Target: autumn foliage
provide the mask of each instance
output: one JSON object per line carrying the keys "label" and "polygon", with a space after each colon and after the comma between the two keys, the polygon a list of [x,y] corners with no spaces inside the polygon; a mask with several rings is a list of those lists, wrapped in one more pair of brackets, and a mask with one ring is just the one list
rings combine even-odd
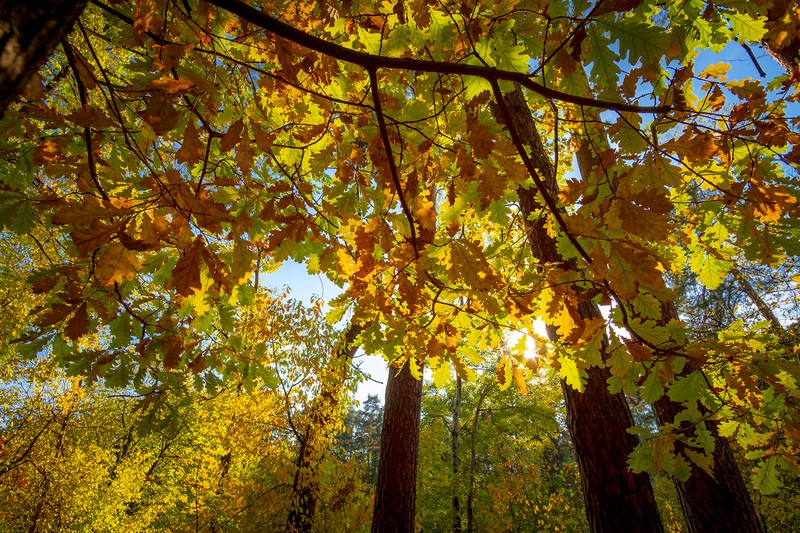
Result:
{"label": "autumn foliage", "polygon": [[[313,443],[311,487],[335,491],[319,479],[366,491],[357,474],[350,483],[329,450],[346,411],[350,347],[377,354],[420,380],[426,367],[437,386],[476,379],[476,370],[493,367],[499,386],[527,393],[547,373],[561,379],[590,522],[598,530],[603,511],[592,505],[589,465],[580,436],[601,436],[592,421],[611,413],[631,452],[613,473],[651,486],[646,473],[676,479],[684,514],[691,515],[682,484],[694,473],[736,488],[753,531],[762,528],[737,469],[760,498],[776,496],[798,476],[800,441],[797,301],[800,246],[797,13],[791,2],[704,2],[512,0],[447,3],[419,0],[376,2],[196,0],[95,0],[87,5],[66,37],[48,46],[45,62],[20,89],[0,122],[0,220],[8,282],[30,306],[23,311],[7,298],[8,353],[63,369],[74,407],[84,400],[80,389],[96,386],[130,396],[131,405],[96,400],[97,415],[129,419],[133,410],[177,423],[201,416],[200,398],[227,397],[203,417],[257,409],[299,443]],[[209,528],[218,530],[214,510],[226,506],[224,474],[239,467],[238,509],[255,509],[273,494],[263,483],[302,485],[291,469],[255,475],[270,465],[224,460],[227,435],[213,436],[215,463],[192,466],[204,484]],[[308,309],[264,289],[265,275],[290,259],[341,287],[342,295]],[[510,494],[501,475],[492,489],[502,505],[525,507],[522,522],[540,519],[530,508],[556,508],[566,500],[536,492]],[[657,421],[633,422],[625,396],[656,405]],[[76,412],[66,407],[44,420],[47,435]],[[156,443],[143,447],[129,475],[159,454]],[[303,452],[283,441],[277,456],[300,465]],[[103,440],[108,468],[128,468]],[[499,463],[532,477],[535,465]],[[31,409],[48,403],[46,387],[35,393]],[[154,440],[179,438],[160,427]],[[333,491],[318,496],[335,508]],[[671,522],[651,511],[653,523]],[[279,409],[269,402],[299,402]]]}

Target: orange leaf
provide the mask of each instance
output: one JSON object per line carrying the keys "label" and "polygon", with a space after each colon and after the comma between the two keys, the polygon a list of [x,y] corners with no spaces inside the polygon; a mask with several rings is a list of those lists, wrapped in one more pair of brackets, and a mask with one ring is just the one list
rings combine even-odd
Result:
{"label": "orange leaf", "polygon": [[148,84],[147,88],[151,90],[158,90],[163,91],[170,95],[181,93],[187,91],[195,86],[194,82],[186,79],[177,79],[167,76],[165,76],[160,78],[153,80]]}

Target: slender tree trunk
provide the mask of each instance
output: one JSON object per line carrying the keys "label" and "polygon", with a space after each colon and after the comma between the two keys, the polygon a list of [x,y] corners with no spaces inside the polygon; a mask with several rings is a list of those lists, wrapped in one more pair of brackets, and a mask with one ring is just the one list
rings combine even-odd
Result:
{"label": "slender tree trunk", "polygon": [[300,443],[292,489],[291,504],[286,525],[286,531],[307,533],[312,530],[318,497],[318,481],[317,469],[331,443],[333,436],[329,428],[332,422],[340,415],[342,398],[350,364],[358,348],[356,339],[363,329],[360,325],[351,324],[337,349],[338,355],[332,359],[328,369],[330,375],[322,381],[323,387],[318,396],[314,399],[311,416]]}
{"label": "slender tree trunk", "polygon": [[470,454],[469,477],[469,483],[467,501],[467,525],[468,533],[475,533],[474,514],[474,498],[476,479],[476,469],[477,463],[476,452],[477,432],[480,419],[481,407],[484,400],[490,389],[486,387],[479,396],[473,416],[470,439]]}
{"label": "slender tree trunk", "polygon": [[14,97],[23,91],[33,75],[52,52],[56,46],[68,33],[89,0],[39,0],[26,2],[9,0],[0,0],[0,116],[2,116]]}
{"label": "slender tree trunk", "polygon": [[387,384],[380,456],[376,489],[372,527],[372,533],[409,533],[414,531],[416,478],[422,389],[422,383],[411,375],[408,363],[399,370],[391,366]]}
{"label": "slender tree trunk", "polygon": [[462,519],[459,495],[460,488],[459,477],[460,466],[459,449],[460,417],[462,398],[462,380],[457,374],[455,384],[455,396],[453,408],[451,435],[451,452],[452,474],[451,488],[452,496],[453,533],[461,533],[462,529]]}
{"label": "slender tree trunk", "polygon": [[[631,473],[627,465],[627,458],[638,443],[638,439],[627,431],[634,423],[624,395],[609,393],[606,383],[611,373],[605,368],[592,367],[587,370],[589,379],[583,393],[562,383],[566,406],[568,427],[576,450],[589,526],[592,532],[625,532],[629,531],[660,532],[663,528],[648,475]],[[546,189],[538,192],[555,200],[558,192],[555,169],[547,156],[522,91],[518,88],[507,95],[496,95],[504,101],[497,102],[495,114],[516,138],[528,148],[533,165],[542,173],[541,177]],[[578,271],[575,261],[565,261],[557,251],[555,240],[547,231],[545,217],[532,217],[546,202],[537,197],[537,191],[520,187],[518,193],[522,213],[526,220],[530,247],[535,257],[543,264],[561,264],[565,270]],[[601,317],[599,307],[591,301],[570,302],[566,305],[575,305],[577,314],[584,320]],[[554,328],[548,326],[548,334],[553,341],[559,340]],[[606,358],[604,341],[602,357]]]}
{"label": "slender tree trunk", "polygon": [[731,272],[738,285],[756,307],[763,318],[769,322],[774,333],[784,342],[791,342],[790,336],[777,317],[758,292],[742,273],[738,268],[734,267]]}

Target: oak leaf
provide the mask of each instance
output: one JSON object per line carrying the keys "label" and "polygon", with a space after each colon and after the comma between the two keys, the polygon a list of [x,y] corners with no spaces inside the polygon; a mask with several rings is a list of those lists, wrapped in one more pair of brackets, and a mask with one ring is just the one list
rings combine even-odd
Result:
{"label": "oak leaf", "polygon": [[96,219],[89,227],[84,226],[78,227],[70,233],[72,239],[80,255],[85,256],[89,255],[109,241],[119,228],[119,224],[109,225]]}
{"label": "oak leaf", "polygon": [[166,286],[169,289],[174,288],[180,296],[189,296],[193,294],[195,290],[202,288],[200,273],[200,269],[203,258],[203,253],[205,246],[202,239],[198,236],[193,244],[178,261],[172,273],[172,277]]}
{"label": "oak leaf", "polygon": [[164,76],[153,80],[148,84],[147,89],[152,90],[164,91],[166,94],[171,95],[182,93],[187,91],[195,86],[194,82],[187,79],[175,78],[168,76]]}
{"label": "oak leaf", "polygon": [[181,147],[176,153],[176,158],[178,162],[186,164],[190,167],[199,161],[203,156],[205,149],[200,139],[199,133],[192,120],[190,120],[185,129],[183,142]]}
{"label": "oak leaf", "polygon": [[95,274],[104,286],[109,286],[115,283],[121,283],[124,279],[131,280],[136,276],[136,270],[142,267],[141,263],[134,253],[119,242],[115,242],[107,252],[99,258],[95,267]]}
{"label": "oak leaf", "polygon": [[90,325],[86,302],[83,302],[76,310],[72,317],[65,326],[65,334],[68,339],[75,341],[85,335],[89,332]]}
{"label": "oak leaf", "polygon": [[176,127],[181,115],[174,107],[170,101],[166,91],[158,91],[153,91],[147,101],[147,107],[143,110],[137,113],[147,124],[151,126],[154,132],[159,135],[163,135]]}
{"label": "oak leaf", "polygon": [[168,71],[177,66],[178,66],[180,60],[186,53],[195,47],[192,45],[166,44],[168,45],[154,45],[153,47],[156,51],[153,61],[154,68],[161,70]]}
{"label": "oak leaf", "polygon": [[220,141],[220,151],[227,152],[233,149],[240,141],[244,128],[244,124],[241,118],[232,124],[226,133],[225,133]]}

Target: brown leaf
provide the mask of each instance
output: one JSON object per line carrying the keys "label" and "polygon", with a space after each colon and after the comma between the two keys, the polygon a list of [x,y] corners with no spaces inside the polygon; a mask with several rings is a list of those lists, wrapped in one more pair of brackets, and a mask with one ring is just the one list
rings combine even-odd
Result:
{"label": "brown leaf", "polygon": [[168,222],[160,212],[156,211],[143,214],[140,225],[141,230],[140,237],[142,241],[151,245],[155,245],[159,243],[161,239],[169,233],[169,226]]}
{"label": "brown leaf", "polygon": [[100,110],[87,104],[87,105],[70,114],[67,118],[79,125],[88,128],[109,127],[113,126],[114,123]]}
{"label": "brown leaf", "polygon": [[271,133],[267,133],[257,122],[251,121],[250,126],[252,130],[256,146],[262,153],[267,154],[271,153],[272,145],[276,136]]}
{"label": "brown leaf", "polygon": [[89,255],[107,243],[118,229],[120,224],[110,225],[97,220],[88,227],[77,227],[70,234],[73,241],[80,255],[85,256]]}
{"label": "brown leaf", "polygon": [[605,14],[616,12],[626,12],[634,9],[642,4],[643,0],[616,0],[603,3],[593,12],[593,16],[599,16]]}
{"label": "brown leaf", "polygon": [[187,91],[195,86],[194,82],[190,80],[179,78],[177,79],[169,76],[165,76],[151,81],[146,88],[149,90],[156,90],[163,91],[169,95],[182,93]]}
{"label": "brown leaf", "polygon": [[179,64],[181,58],[189,51],[195,47],[192,45],[166,44],[168,45],[154,45],[153,47],[156,51],[153,61],[154,68],[165,71],[168,71],[175,67]]}
{"label": "brown leaf", "polygon": [[84,203],[72,202],[64,202],[61,207],[52,217],[52,222],[57,225],[63,225],[70,224],[74,226],[91,226],[97,221],[107,220],[114,217],[130,214],[131,210],[127,208],[120,208],[111,206],[88,199]]}
{"label": "brown leaf", "polygon": [[628,350],[634,362],[639,362],[650,361],[653,355],[650,349],[643,345],[636,342],[632,342],[627,344]]}
{"label": "brown leaf", "polygon": [[222,152],[227,152],[233,149],[240,141],[244,127],[242,119],[241,118],[232,124],[220,141],[220,148]]}
{"label": "brown leaf", "polygon": [[190,120],[187,125],[185,130],[183,142],[181,148],[177,151],[176,156],[178,162],[186,164],[190,167],[199,161],[203,157],[205,149],[200,139],[199,133],[194,124],[194,121]]}
{"label": "brown leaf", "polygon": [[474,156],[478,159],[485,159],[492,151],[494,140],[487,127],[482,124],[478,119],[468,114],[467,119],[467,127],[469,132],[468,143],[472,146]]}
{"label": "brown leaf", "polygon": [[184,345],[182,337],[178,335],[172,335],[161,340],[161,350],[163,354],[163,360],[164,366],[167,370],[177,367],[180,362],[181,356],[184,351]]}
{"label": "brown leaf", "polygon": [[198,237],[184,255],[177,263],[172,273],[172,276],[166,287],[169,289],[174,288],[180,296],[189,296],[193,294],[195,290],[202,287],[200,275],[200,268],[203,258],[203,253],[205,246],[202,239]]}
{"label": "brown leaf", "polygon": [[71,340],[75,341],[89,332],[90,323],[88,315],[86,302],[83,302],[78,308],[68,322],[65,328],[66,337]]}
{"label": "brown leaf", "polygon": [[142,45],[145,33],[157,27],[156,7],[152,0],[137,0],[137,5],[133,20],[134,36],[137,44]]}
{"label": "brown leaf", "polygon": [[703,133],[695,133],[690,130],[678,139],[672,140],[663,144],[664,151],[672,151],[691,162],[706,162],[719,152],[719,147],[710,135]]}
{"label": "brown leaf", "polygon": [[57,162],[61,155],[65,144],[64,137],[60,139],[50,139],[42,141],[35,147],[33,157],[33,163],[37,165],[42,165],[49,163]]}
{"label": "brown leaf", "polygon": [[170,131],[176,127],[181,114],[175,109],[169,100],[167,93],[163,91],[154,91],[148,99],[146,108],[138,113],[147,124],[151,126],[156,134],[162,135]]}

